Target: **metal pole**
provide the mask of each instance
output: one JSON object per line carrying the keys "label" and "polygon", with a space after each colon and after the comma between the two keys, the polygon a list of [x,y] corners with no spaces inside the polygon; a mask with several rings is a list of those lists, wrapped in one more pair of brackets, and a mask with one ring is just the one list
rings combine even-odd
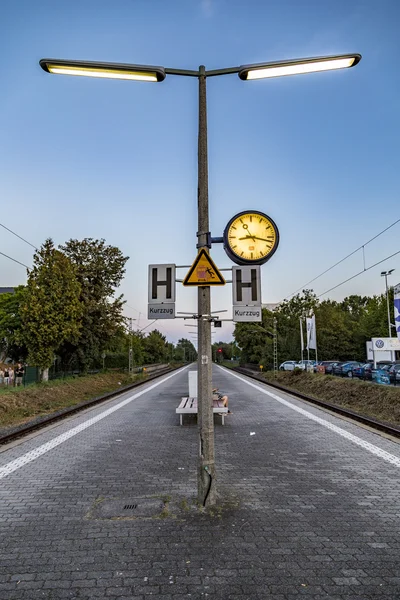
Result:
{"label": "metal pole", "polygon": [[302,317],[300,316],[300,334],[301,352],[301,361],[303,361],[304,355],[303,357],[304,351],[304,343],[303,332],[303,328]]}
{"label": "metal pole", "polygon": [[386,273],[385,275],[386,291],[387,306],[388,324],[389,338],[392,338],[391,333],[390,314],[389,298],[388,289],[388,284],[387,280],[388,274]]}
{"label": "metal pole", "polygon": [[[198,430],[199,434],[198,485],[198,502],[204,506],[216,504],[216,479],[214,445],[214,431],[212,401],[212,367],[211,344],[211,322],[209,318],[211,311],[210,287],[198,287],[198,313],[199,317],[198,328]],[[199,66],[199,118],[198,141],[198,249],[208,248],[209,217],[208,204],[208,168],[207,135],[206,80],[205,66]]]}
{"label": "metal pole", "polygon": [[129,358],[128,367],[129,373],[130,375],[133,370],[133,357],[132,338],[132,318],[130,318],[129,339]]}

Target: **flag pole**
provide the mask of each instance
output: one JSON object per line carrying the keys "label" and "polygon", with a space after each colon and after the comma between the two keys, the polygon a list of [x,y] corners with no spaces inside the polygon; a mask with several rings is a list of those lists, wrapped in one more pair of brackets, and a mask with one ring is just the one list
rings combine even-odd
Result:
{"label": "flag pole", "polygon": [[301,352],[301,361],[303,361],[304,345],[303,330],[302,321],[302,317],[299,318],[300,322],[300,334]]}

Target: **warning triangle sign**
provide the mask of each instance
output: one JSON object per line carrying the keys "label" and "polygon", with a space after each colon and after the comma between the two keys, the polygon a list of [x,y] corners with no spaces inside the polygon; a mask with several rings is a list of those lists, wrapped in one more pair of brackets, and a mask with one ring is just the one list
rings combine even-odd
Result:
{"label": "warning triangle sign", "polygon": [[183,282],[183,285],[188,286],[200,286],[223,285],[226,283],[222,275],[212,260],[208,252],[203,247],[198,254]]}

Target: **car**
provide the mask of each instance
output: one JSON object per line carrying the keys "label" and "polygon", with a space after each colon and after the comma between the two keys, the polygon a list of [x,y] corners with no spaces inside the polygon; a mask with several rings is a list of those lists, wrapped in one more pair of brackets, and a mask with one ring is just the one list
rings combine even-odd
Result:
{"label": "car", "polygon": [[279,370],[289,371],[293,371],[297,364],[297,361],[285,361],[279,366]]}
{"label": "car", "polygon": [[377,363],[377,367],[372,370],[372,380],[379,384],[389,385],[390,383],[389,369],[391,368],[393,364],[381,364]]}
{"label": "car", "polygon": [[301,360],[296,364],[296,368],[303,370],[309,370],[313,371],[314,366],[315,362],[314,360]]}
{"label": "car", "polygon": [[353,368],[360,367],[361,365],[362,364],[356,361],[349,361],[347,362],[338,363],[338,364],[334,366],[333,370],[333,374],[335,375],[344,377],[345,376],[352,378],[353,376]]}
{"label": "car", "polygon": [[[314,372],[326,373],[331,372],[332,365],[336,364],[337,361],[320,361],[314,365]],[[330,371],[327,370],[330,369]]]}
{"label": "car", "polygon": [[327,361],[327,363],[325,366],[325,374],[333,374],[333,368],[337,365],[342,364],[338,361]]}
{"label": "car", "polygon": [[373,364],[372,362],[369,362],[362,364],[359,366],[352,368],[353,376],[364,380],[372,380],[372,374]]}
{"label": "car", "polygon": [[400,365],[399,363],[395,363],[389,367],[388,372],[389,378],[391,383],[395,385],[400,385]]}

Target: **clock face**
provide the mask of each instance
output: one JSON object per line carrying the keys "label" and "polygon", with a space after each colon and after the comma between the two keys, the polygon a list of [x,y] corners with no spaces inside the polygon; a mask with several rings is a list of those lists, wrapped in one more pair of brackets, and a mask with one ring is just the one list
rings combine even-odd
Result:
{"label": "clock face", "polygon": [[271,218],[265,214],[258,211],[246,211],[234,216],[229,222],[224,231],[224,245],[227,253],[233,261],[239,264],[262,264],[269,260],[277,248],[279,241],[279,233],[277,227]]}

